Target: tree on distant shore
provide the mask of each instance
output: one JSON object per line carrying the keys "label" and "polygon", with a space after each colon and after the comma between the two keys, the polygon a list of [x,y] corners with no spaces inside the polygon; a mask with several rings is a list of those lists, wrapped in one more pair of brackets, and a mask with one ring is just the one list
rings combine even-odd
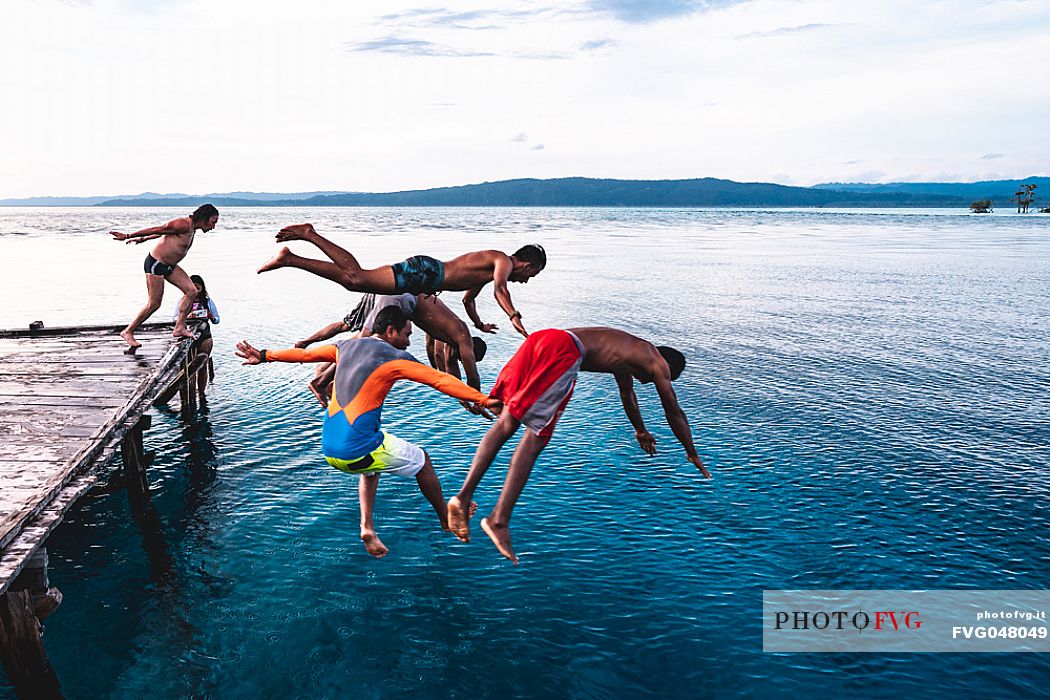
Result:
{"label": "tree on distant shore", "polygon": [[971,213],[989,213],[993,211],[992,200],[978,200],[971,203],[970,207]]}
{"label": "tree on distant shore", "polygon": [[1028,213],[1030,206],[1034,200],[1034,190],[1038,186],[1035,184],[1021,184],[1015,195],[1018,205],[1018,213]]}

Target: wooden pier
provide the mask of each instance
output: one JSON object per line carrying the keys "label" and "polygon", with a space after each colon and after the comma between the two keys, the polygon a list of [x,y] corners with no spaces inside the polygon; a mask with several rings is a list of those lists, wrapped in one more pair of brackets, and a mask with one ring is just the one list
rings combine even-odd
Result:
{"label": "wooden pier", "polygon": [[23,697],[60,697],[58,684],[40,642],[40,620],[59,606],[62,594],[47,581],[45,540],[69,508],[101,478],[104,467],[121,454],[132,511],[138,516],[150,507],[146,468],[152,457],[143,450],[143,432],[150,427],[149,405],[179,394],[184,417],[195,412],[198,399],[197,371],[208,371],[208,357],[197,357],[191,341],[171,338],[172,324],[146,324],[135,334],[143,347],[128,355],[118,327],[106,326],[0,331],[0,659],[15,690]]}

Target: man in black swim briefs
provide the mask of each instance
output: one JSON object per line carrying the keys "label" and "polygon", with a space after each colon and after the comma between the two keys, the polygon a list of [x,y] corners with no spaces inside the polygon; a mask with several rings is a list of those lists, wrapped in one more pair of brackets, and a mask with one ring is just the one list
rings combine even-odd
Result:
{"label": "man in black swim briefs", "polygon": [[194,337],[186,325],[186,320],[197,292],[195,285],[179,264],[187,254],[193,242],[197,229],[205,232],[215,229],[219,216],[218,210],[211,204],[203,204],[189,216],[175,219],[161,226],[144,229],[130,234],[113,231],[109,232],[115,240],[138,244],[147,240],[162,239],[146,257],[144,264],[148,296],[147,303],[120,334],[129,346],[128,353],[133,352],[142,345],[134,338],[134,331],[161,306],[166,279],[184,293],[173,333],[174,337]]}

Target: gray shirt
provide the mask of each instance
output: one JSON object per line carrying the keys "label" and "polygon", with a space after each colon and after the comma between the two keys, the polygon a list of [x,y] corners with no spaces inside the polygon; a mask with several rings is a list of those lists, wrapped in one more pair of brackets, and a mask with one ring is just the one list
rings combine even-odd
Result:
{"label": "gray shirt", "polygon": [[385,295],[365,294],[360,303],[343,319],[351,331],[357,331],[366,328],[371,331],[374,325],[376,317],[381,310],[390,306],[398,305],[410,319],[416,310],[417,302],[417,296],[407,293],[399,295]]}

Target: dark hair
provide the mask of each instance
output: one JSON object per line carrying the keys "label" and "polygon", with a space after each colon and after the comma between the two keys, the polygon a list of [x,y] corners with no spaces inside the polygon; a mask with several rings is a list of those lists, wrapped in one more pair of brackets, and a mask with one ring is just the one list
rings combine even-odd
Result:
{"label": "dark hair", "polygon": [[190,276],[190,280],[195,284],[199,284],[201,287],[201,291],[197,296],[195,300],[206,306],[210,297],[209,297],[205,283],[202,277],[195,274]]}
{"label": "dark hair", "polygon": [[199,223],[207,220],[214,216],[218,216],[219,213],[216,207],[209,203],[199,206],[191,215],[191,220],[195,223]]}
{"label": "dark hair", "polygon": [[528,244],[518,249],[513,255],[514,258],[531,264],[541,271],[546,265],[546,256],[545,251],[541,245],[537,244]]}
{"label": "dark hair", "polygon": [[485,341],[479,337],[475,336],[472,339],[474,353],[476,362],[481,362],[484,358],[487,352],[487,345]]}
{"label": "dark hair", "polygon": [[686,362],[684,355],[679,351],[673,348],[666,346],[658,346],[657,350],[668,364],[672,381],[676,380],[681,374],[684,369]]}
{"label": "dark hair", "polygon": [[393,305],[384,308],[378,312],[371,330],[375,335],[381,335],[385,333],[389,327],[393,326],[395,330],[401,331],[409,321],[408,317],[399,306]]}

